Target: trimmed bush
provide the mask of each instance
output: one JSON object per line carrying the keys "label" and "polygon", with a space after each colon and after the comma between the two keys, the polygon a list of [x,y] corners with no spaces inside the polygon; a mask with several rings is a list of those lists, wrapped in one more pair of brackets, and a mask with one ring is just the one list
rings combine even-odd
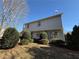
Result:
{"label": "trimmed bush", "polygon": [[48,39],[42,39],[41,42],[42,40],[42,44],[47,45],[48,45],[49,42]]}
{"label": "trimmed bush", "polygon": [[31,32],[27,29],[22,32],[21,42],[19,42],[23,45],[27,45],[26,44],[34,42],[33,41],[33,39],[31,39]]}
{"label": "trimmed bush", "polygon": [[26,39],[22,39],[21,42],[22,45],[27,45],[29,42],[30,41]]}
{"label": "trimmed bush", "polygon": [[2,39],[3,39],[3,43],[2,48],[6,49],[7,48],[11,48],[15,47],[18,42],[19,38],[19,34],[17,30],[14,28],[7,28],[4,32]]}
{"label": "trimmed bush", "polygon": [[42,44],[47,45],[49,43],[48,36],[46,32],[41,32],[41,34],[40,35]]}
{"label": "trimmed bush", "polygon": [[42,39],[48,39],[48,34],[45,32],[41,32],[40,35]]}
{"label": "trimmed bush", "polygon": [[25,39],[31,39],[31,32],[27,29],[23,31],[22,34],[22,38]]}

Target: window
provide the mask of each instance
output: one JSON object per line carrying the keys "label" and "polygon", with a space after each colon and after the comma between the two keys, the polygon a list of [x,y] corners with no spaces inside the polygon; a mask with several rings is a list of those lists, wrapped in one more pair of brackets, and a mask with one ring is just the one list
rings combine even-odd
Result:
{"label": "window", "polygon": [[58,33],[56,32],[54,32],[54,38],[57,38],[58,37]]}
{"label": "window", "polygon": [[40,39],[40,34],[38,33],[33,33],[33,39]]}
{"label": "window", "polygon": [[27,28],[29,28],[29,24],[28,23]]}
{"label": "window", "polygon": [[42,23],[38,22],[38,26],[42,25],[40,24]]}
{"label": "window", "polygon": [[52,33],[51,37],[54,38],[58,38],[58,32],[52,32]]}

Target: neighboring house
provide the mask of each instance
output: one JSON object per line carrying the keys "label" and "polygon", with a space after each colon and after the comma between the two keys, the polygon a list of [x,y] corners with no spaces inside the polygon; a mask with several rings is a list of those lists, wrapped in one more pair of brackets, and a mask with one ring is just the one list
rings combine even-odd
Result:
{"label": "neighboring house", "polygon": [[49,41],[54,40],[61,40],[65,41],[65,40],[63,32],[62,22],[62,18],[61,20],[62,13],[58,14],[55,15],[51,16],[50,16],[46,18],[45,18],[35,21],[28,23],[24,24],[24,26],[23,30],[28,29],[32,32],[32,37],[35,38],[40,38],[39,33],[45,31],[43,32],[47,32]]}

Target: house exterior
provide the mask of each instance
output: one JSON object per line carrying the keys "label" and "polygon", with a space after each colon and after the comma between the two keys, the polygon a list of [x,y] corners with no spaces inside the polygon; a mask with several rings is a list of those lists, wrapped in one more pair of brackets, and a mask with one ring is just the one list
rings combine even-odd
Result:
{"label": "house exterior", "polygon": [[62,21],[61,16],[62,18],[62,13],[58,14],[55,15],[51,16],[50,16],[46,18],[45,18],[35,21],[28,23],[24,24],[24,26],[23,30],[28,29],[32,32],[32,38],[39,38],[40,37],[39,34],[41,32],[47,32],[49,41],[54,40],[61,40],[65,41],[63,30]]}

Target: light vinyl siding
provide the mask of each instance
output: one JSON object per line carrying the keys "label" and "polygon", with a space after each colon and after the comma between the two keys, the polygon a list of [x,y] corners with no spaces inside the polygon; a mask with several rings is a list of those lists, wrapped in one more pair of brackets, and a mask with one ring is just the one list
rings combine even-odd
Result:
{"label": "light vinyl siding", "polygon": [[40,21],[40,26],[38,26],[39,22],[36,22],[29,24],[29,30],[32,31],[47,30],[53,30],[58,29],[62,29],[62,27],[61,18],[59,17],[54,17],[56,18],[51,18],[46,20]]}

